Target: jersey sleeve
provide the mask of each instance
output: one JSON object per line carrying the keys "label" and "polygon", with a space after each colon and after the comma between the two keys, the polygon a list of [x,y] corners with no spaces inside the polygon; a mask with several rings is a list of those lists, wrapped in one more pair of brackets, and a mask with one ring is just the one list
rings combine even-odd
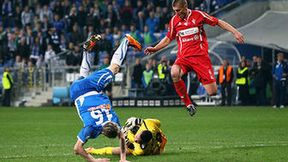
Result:
{"label": "jersey sleeve", "polygon": [[92,126],[85,126],[87,127],[83,127],[78,134],[77,138],[83,143],[86,143],[88,139],[93,138],[95,138],[100,135],[101,131]]}
{"label": "jersey sleeve", "polygon": [[174,22],[175,16],[173,17],[172,18],[169,23],[168,31],[166,35],[166,37],[167,37],[171,40],[175,39],[176,35],[175,27],[174,26]]}
{"label": "jersey sleeve", "polygon": [[[155,127],[155,126],[159,128],[161,126],[160,121],[161,120],[155,119],[145,119],[144,121],[150,124],[149,125],[149,126],[152,125]],[[150,123],[151,121],[151,125]]]}
{"label": "jersey sleeve", "polygon": [[203,22],[206,24],[208,24],[212,26],[213,26],[217,25],[219,20],[218,19],[218,18],[211,16],[205,12],[199,11],[198,11],[202,17],[203,18]]}

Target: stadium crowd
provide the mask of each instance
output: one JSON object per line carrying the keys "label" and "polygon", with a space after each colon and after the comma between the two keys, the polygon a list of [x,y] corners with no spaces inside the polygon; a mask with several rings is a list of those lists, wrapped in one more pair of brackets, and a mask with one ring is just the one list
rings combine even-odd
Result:
{"label": "stadium crowd", "polygon": [[[153,43],[165,36],[167,29],[167,24],[172,14],[171,4],[171,0],[103,0],[99,1],[85,0],[77,0],[73,1],[69,0],[58,1],[54,0],[2,0],[0,4],[1,19],[0,20],[0,66],[6,66],[23,65],[28,66],[28,64],[40,66],[47,64],[48,61],[54,58],[59,52],[69,50],[71,53],[65,56],[75,58],[70,60],[78,60],[79,55],[81,48],[79,47],[83,41],[93,33],[101,33],[103,38],[98,49],[100,59],[106,54],[111,55],[113,48],[118,44],[120,39],[128,32],[145,46]],[[203,10],[209,13],[234,0],[194,0],[190,2],[191,8]],[[67,65],[79,65],[80,61],[68,61]],[[95,62],[99,64],[99,57]]]}

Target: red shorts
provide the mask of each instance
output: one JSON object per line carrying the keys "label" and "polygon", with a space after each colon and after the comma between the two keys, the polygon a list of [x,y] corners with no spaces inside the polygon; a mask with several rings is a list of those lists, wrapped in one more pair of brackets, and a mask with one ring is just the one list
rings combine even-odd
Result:
{"label": "red shorts", "polygon": [[199,55],[201,56],[196,56],[184,58],[177,58],[174,64],[178,65],[181,68],[185,75],[188,72],[193,71],[197,74],[198,80],[204,85],[216,82],[214,74],[214,70],[213,70],[209,56],[210,55]]}

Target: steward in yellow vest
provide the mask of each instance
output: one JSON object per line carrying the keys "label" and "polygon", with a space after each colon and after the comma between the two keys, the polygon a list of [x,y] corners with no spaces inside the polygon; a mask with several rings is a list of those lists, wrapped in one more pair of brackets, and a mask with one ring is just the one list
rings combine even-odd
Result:
{"label": "steward in yellow vest", "polygon": [[2,84],[4,91],[3,102],[3,106],[10,106],[11,102],[11,93],[13,85],[13,79],[10,73],[10,69],[6,67],[4,70],[4,72],[2,78]]}
{"label": "steward in yellow vest", "polygon": [[239,68],[238,66],[237,75],[236,84],[239,88],[238,93],[239,91],[239,99],[237,99],[241,101],[241,105],[248,105],[249,101],[249,88],[248,81],[249,73],[248,68],[245,61],[242,61],[240,64]]}

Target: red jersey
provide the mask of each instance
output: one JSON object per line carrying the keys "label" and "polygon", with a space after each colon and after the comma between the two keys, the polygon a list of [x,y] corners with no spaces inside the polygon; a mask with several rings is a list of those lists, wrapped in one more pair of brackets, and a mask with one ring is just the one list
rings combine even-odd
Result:
{"label": "red jersey", "polygon": [[188,9],[188,15],[186,19],[181,19],[178,15],[174,15],[171,19],[169,24],[169,28],[166,36],[171,40],[173,40],[176,36],[178,47],[178,52],[177,56],[178,58],[182,57],[187,57],[199,55],[208,55],[208,44],[206,34],[203,27],[204,24],[208,24],[212,26],[214,26],[218,24],[218,19],[212,16],[211,16],[204,12],[196,10],[192,10]]}

